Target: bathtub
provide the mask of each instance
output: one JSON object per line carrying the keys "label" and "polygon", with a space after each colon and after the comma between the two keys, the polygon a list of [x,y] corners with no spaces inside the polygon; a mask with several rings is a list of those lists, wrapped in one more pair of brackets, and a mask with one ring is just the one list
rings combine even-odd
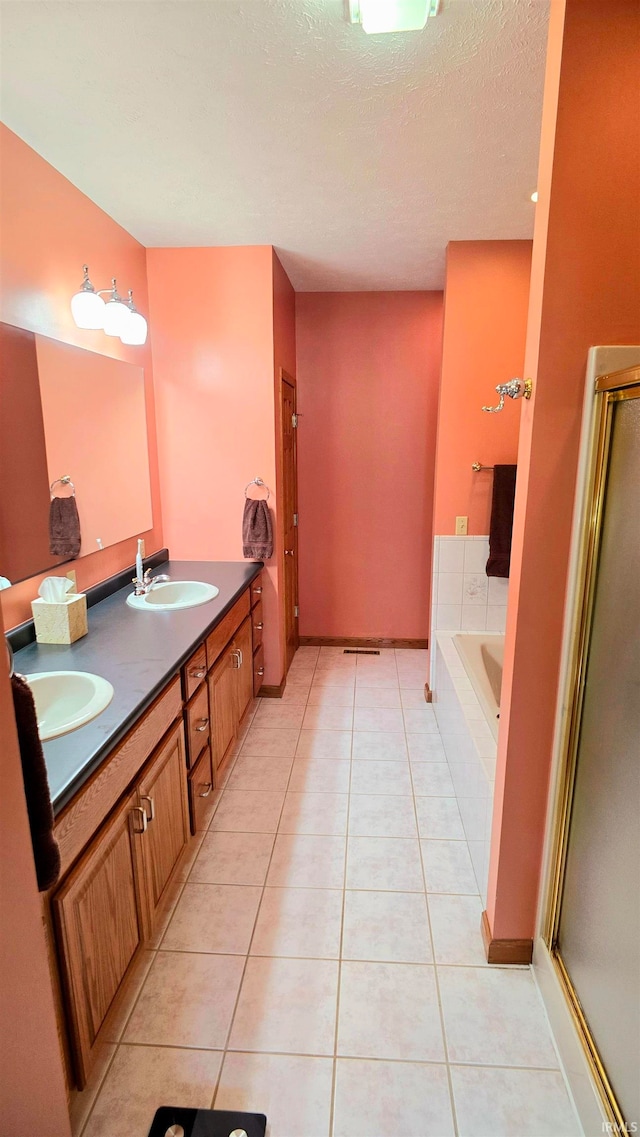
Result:
{"label": "bathtub", "polygon": [[504,635],[481,633],[465,633],[454,635],[453,640],[482,709],[494,738],[497,739],[500,713],[500,698],[504,653]]}

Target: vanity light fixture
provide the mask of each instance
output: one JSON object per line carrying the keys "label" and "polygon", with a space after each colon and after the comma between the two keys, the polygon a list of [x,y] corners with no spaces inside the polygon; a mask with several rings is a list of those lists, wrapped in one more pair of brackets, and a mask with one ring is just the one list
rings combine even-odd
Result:
{"label": "vanity light fixture", "polygon": [[[143,345],[147,337],[147,321],[137,310],[133,303],[132,290],[128,290],[128,300],[121,297],[117,291],[116,278],[112,278],[111,288],[96,291],[88,276],[88,265],[83,265],[84,278],[81,287],[71,300],[72,315],[77,326],[85,330],[103,330],[106,335],[119,337],[124,344],[136,346]],[[106,302],[102,299],[103,295],[109,296]]]}
{"label": "vanity light fixture", "polygon": [[364,31],[369,34],[401,32],[423,30],[429,17],[437,16],[440,6],[440,0],[348,0],[349,18],[351,23],[360,23]]}

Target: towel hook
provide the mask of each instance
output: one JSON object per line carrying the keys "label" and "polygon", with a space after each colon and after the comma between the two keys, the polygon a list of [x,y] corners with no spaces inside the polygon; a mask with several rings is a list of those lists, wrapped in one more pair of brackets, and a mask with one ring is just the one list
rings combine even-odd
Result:
{"label": "towel hook", "polygon": [[266,483],[260,477],[256,477],[249,482],[245,488],[245,498],[248,498],[248,491],[251,485],[255,485],[266,489],[266,499],[257,499],[260,500],[269,500],[270,494],[270,490]]}
{"label": "towel hook", "polygon": [[65,475],[53,481],[50,486],[50,490],[52,498],[55,496],[54,491],[54,487],[59,483],[62,485],[69,485],[72,490],[72,496],[75,496],[75,486],[70,476],[69,475]]}
{"label": "towel hook", "polygon": [[499,402],[496,406],[483,406],[482,411],[489,413],[496,413],[502,411],[505,404],[505,397],[507,396],[512,399],[517,399],[521,398],[530,399],[532,394],[532,379],[522,380],[518,378],[514,378],[505,383],[499,384],[495,388],[500,397]]}

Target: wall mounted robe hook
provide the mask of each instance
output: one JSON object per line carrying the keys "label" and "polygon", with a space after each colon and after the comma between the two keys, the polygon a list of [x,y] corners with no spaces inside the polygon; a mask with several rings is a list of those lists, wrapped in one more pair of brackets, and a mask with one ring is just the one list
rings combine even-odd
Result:
{"label": "wall mounted robe hook", "polygon": [[513,399],[517,399],[521,398],[530,399],[532,394],[532,379],[521,380],[517,377],[505,383],[497,384],[496,390],[500,397],[498,405],[494,406],[483,406],[482,411],[489,413],[496,413],[502,411],[505,404],[505,396]]}

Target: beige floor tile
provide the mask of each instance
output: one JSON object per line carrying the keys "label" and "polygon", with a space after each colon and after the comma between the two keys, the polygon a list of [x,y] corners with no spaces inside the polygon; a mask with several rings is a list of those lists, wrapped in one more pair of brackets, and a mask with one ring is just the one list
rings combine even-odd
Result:
{"label": "beige floor tile", "polygon": [[412,796],[357,795],[352,793],[350,798],[349,815],[349,834],[355,836],[412,838],[417,836],[414,800]]}
{"label": "beige floor tile", "polygon": [[343,896],[342,890],[334,889],[275,888],[267,887],[264,892],[250,954],[261,955],[326,958],[335,958],[339,957]]}
{"label": "beige floor tile", "polygon": [[319,654],[321,649],[320,645],[304,645],[297,648],[294,657],[295,660],[304,659],[316,660]]}
{"label": "beige floor tile", "polygon": [[432,954],[425,894],[416,893],[357,891],[347,890],[345,896],[344,924],[342,953],[344,959],[395,962],[432,963]]}
{"label": "beige floor tile", "polygon": [[314,674],[312,682],[312,689],[321,686],[338,686],[353,690],[355,686],[355,672],[351,669],[344,669],[339,668],[331,670],[317,670]]}
{"label": "beige floor tile", "polygon": [[418,1137],[453,1137],[454,1131],[446,1066],[442,1065],[401,1062],[372,1061],[340,1058],[337,1063],[333,1137],[395,1137],[399,1134],[414,1134]]}
{"label": "beige floor tile", "polygon": [[241,756],[237,761],[227,783],[227,790],[246,790],[259,791],[266,790],[274,792],[286,790],[293,762],[292,758],[278,758]]}
{"label": "beige floor tile", "polygon": [[343,888],[346,838],[336,836],[288,835],[283,834],[277,836],[267,880],[268,886],[327,888]]}
{"label": "beige floor tile", "polygon": [[300,728],[304,714],[304,705],[292,703],[283,703],[279,700],[261,700],[261,706],[253,721],[253,729],[272,728]]}
{"label": "beige floor tile", "polygon": [[465,841],[465,835],[455,797],[416,797],[416,807],[420,837],[432,839],[456,840]]}
{"label": "beige floor tile", "polygon": [[418,842],[414,840],[395,838],[363,837],[354,836],[348,838],[347,873],[346,878],[347,888],[398,891],[424,891],[424,885],[420,860]]}
{"label": "beige floor tile", "polygon": [[192,836],[187,847],[184,851],[177,867],[174,873],[173,880],[184,883],[188,878],[192,865],[198,854],[204,836],[204,832],[198,832]]}
{"label": "beige floor tile", "polygon": [[224,1048],[245,961],[242,956],[159,951],[149,974],[125,1032],[124,1041],[143,1043],[150,1046],[179,1046],[217,1049]]}
{"label": "beige floor tile", "polygon": [[[298,682],[290,681],[288,676],[286,687],[280,699],[274,700],[284,705],[306,705],[311,685],[311,680]],[[271,702],[273,700],[264,698],[263,703]]]}
{"label": "beige floor tile", "polygon": [[438,735],[438,725],[433,711],[431,707],[426,704],[422,707],[409,709],[405,708],[403,711],[406,732],[418,734],[433,734]]}
{"label": "beige floor tile", "polygon": [[299,732],[297,728],[275,728],[253,725],[248,733],[242,748],[242,755],[269,757],[293,757],[295,750]]}
{"label": "beige floor tile", "polygon": [[315,759],[297,759],[294,762],[288,787],[290,792],[313,792],[348,793],[350,782],[351,764],[349,760]]}
{"label": "beige floor tile", "polygon": [[425,762],[411,761],[411,773],[413,784],[413,791],[416,797],[422,796],[433,797],[455,797],[455,791],[447,762]]}
{"label": "beige floor tile", "polygon": [[274,834],[268,833],[216,832],[207,833],[191,872],[190,883],[224,884],[235,885],[263,885],[265,880],[274,841]]}
{"label": "beige floor tile", "polygon": [[410,688],[400,688],[400,694],[401,704],[403,709],[421,708],[428,705],[425,699],[424,683],[416,689]]}
{"label": "beige floor tile", "polygon": [[379,708],[400,709],[401,707],[399,687],[393,685],[388,688],[374,688],[359,686],[355,693],[355,704],[356,708]]}
{"label": "beige floor tile", "polygon": [[242,954],[248,951],[262,891],[260,887],[187,883],[175,911],[162,943],[163,951],[204,952]]}
{"label": "beige floor tile", "polygon": [[512,1137],[517,1134],[521,1137],[580,1137],[582,1130],[578,1123],[561,1074],[555,1071],[516,1069],[499,1069],[452,1066],[451,1074],[460,1137]]}
{"label": "beige floor tile", "polygon": [[342,730],[301,729],[296,751],[296,757],[309,758],[349,759],[351,755],[351,730]]}
{"label": "beige floor tile", "polygon": [[450,1062],[514,1066],[557,1067],[558,1063],[549,1028],[533,978],[528,970],[511,971],[506,969],[453,967],[442,966],[438,968],[439,983]]}
{"label": "beige floor tile", "polygon": [[387,689],[397,685],[398,681],[397,672],[391,668],[382,670],[372,669],[358,669],[356,676],[356,690],[363,688],[380,688]]}
{"label": "beige floor tile", "polygon": [[367,732],[353,731],[353,760],[372,760],[395,761],[407,759],[407,746],[404,733],[398,732],[379,732],[371,731]]}
{"label": "beige floor tile", "polygon": [[352,708],[354,703],[354,691],[353,687],[348,687],[319,685],[313,686],[310,690],[308,702],[309,707],[315,706],[319,707]]}
{"label": "beige floor tile", "polygon": [[276,833],[285,795],[284,791],[277,792],[261,790],[257,791],[246,791],[226,789],[210,825],[210,832],[217,831],[244,833]]}
{"label": "beige floor tile", "polygon": [[139,954],[128,975],[126,981],[121,987],[113,1003],[103,1024],[101,1037],[105,1043],[117,1043],[120,1039],[144,982],[155,957],[155,952],[150,950],[142,950]]}
{"label": "beige floor tile", "polygon": [[117,1049],[116,1044],[106,1043],[96,1043],[92,1058],[92,1068],[83,1091],[71,1090],[69,1097],[69,1117],[73,1137],[77,1137],[81,1133],[108,1072],[109,1068]]}
{"label": "beige floor tile", "polygon": [[410,760],[424,762],[424,761],[441,763],[446,762],[446,754],[439,734],[417,734],[407,733],[406,738]]}
{"label": "beige floor tile", "polygon": [[422,847],[427,893],[478,894],[478,886],[466,842],[441,840],[422,840]]}
{"label": "beige floor tile", "polygon": [[412,784],[408,761],[371,761],[361,760],[354,762],[351,774],[351,793],[358,794],[408,795],[412,793]]}
{"label": "beige floor tile", "polygon": [[333,1054],[338,982],[338,965],[337,961],[249,957],[241,989],[229,1043],[230,1049],[324,1055]]}
{"label": "beige floor tile", "polygon": [[222,1054],[211,1050],[172,1049],[167,1047],[135,1046],[119,1046],[82,1137],[138,1137],[148,1133],[159,1104],[177,1104],[192,1108],[209,1108],[211,1103],[222,1060]]}
{"label": "beige floor tile", "polygon": [[356,706],[354,716],[354,730],[362,731],[402,732],[404,728],[402,712],[398,709],[375,707],[362,707]]}
{"label": "beige floor tile", "polygon": [[184,888],[184,881],[173,878],[166,888],[156,915],[153,929],[149,936],[145,946],[152,950],[158,948],[170,921],[176,905]]}
{"label": "beige floor tile", "polygon": [[[319,705],[307,705],[302,725],[304,729],[317,730],[351,730],[353,725],[353,708],[349,706],[330,705],[323,704]],[[343,688],[333,688],[333,690],[343,691]]]}
{"label": "beige floor tile", "polygon": [[431,893],[428,898],[428,902],[436,963],[441,964],[476,966],[487,966],[480,929],[482,910],[482,904],[479,896],[453,895],[443,895]]}
{"label": "beige floor tile", "polygon": [[303,792],[287,792],[278,832],[292,834],[343,835],[347,832],[348,794],[342,794]]}
{"label": "beige floor tile", "polygon": [[228,1053],[225,1058],[215,1105],[216,1109],[234,1110],[265,1113],[268,1119],[269,1137],[328,1137],[329,1133],[333,1067],[333,1059],[302,1056],[266,1054]]}
{"label": "beige floor tile", "polygon": [[341,968],[339,1021],[337,1046],[339,1056],[379,1058],[407,1061],[444,1061],[444,1052],[434,968],[426,965],[343,961]]}

